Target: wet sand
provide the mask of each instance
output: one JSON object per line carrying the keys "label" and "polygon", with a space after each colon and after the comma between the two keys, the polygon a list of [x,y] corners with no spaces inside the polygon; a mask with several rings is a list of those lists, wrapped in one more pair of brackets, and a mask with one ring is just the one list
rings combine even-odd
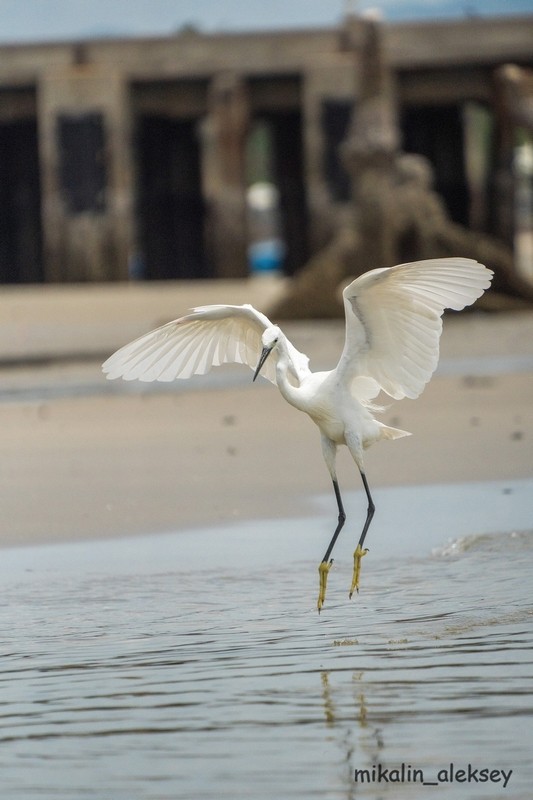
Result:
{"label": "wet sand", "polygon": [[[3,314],[3,357],[0,420],[3,456],[0,468],[3,515],[0,544],[9,545],[168,531],[241,519],[313,514],[316,510],[313,498],[330,492],[329,477],[322,460],[318,431],[311,421],[287,405],[270,384],[251,384],[251,374],[244,367],[217,387],[169,387],[167,391],[131,391],[131,387],[113,385],[113,392],[99,371],[102,358],[136,334],[170,318],[193,304],[214,301],[212,288],[193,287],[198,297],[172,297],[168,289],[148,287],[143,305],[141,288],[135,288],[134,304],[130,288],[113,287],[114,298],[92,291],[69,296],[69,312],[59,317],[61,306],[31,295],[32,316],[26,315],[30,295],[11,294],[23,316]],[[533,461],[533,313],[519,312],[504,315],[468,314],[447,317],[442,344],[442,369],[417,401],[392,402],[382,418],[385,422],[412,431],[413,437],[377,444],[367,453],[367,472],[371,487],[494,480],[531,477]],[[343,324],[310,322],[284,325],[295,345],[311,356],[313,369],[333,367],[342,347]],[[339,479],[345,490],[359,489],[359,478],[347,452],[339,454]],[[261,304],[245,284],[233,292],[234,301]],[[84,324],[77,327],[76,302],[83,308]],[[227,302],[230,287],[219,287],[218,298]]]}

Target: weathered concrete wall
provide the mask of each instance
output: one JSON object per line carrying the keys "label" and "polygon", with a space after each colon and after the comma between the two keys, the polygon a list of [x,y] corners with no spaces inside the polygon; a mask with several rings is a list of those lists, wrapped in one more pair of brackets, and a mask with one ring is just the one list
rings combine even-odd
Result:
{"label": "weathered concrete wall", "polygon": [[204,184],[207,207],[207,251],[215,275],[225,278],[243,277],[248,274],[247,257],[245,150],[250,118],[250,107],[246,83],[238,73],[224,72],[215,77],[210,86],[207,116],[203,123],[204,163]]}
{"label": "weathered concrete wall", "polygon": [[[203,201],[205,205],[205,251],[213,276],[230,277],[246,275],[245,147],[250,125],[259,114],[281,115],[290,114],[300,153],[286,184],[302,182],[292,193],[292,212],[297,198],[307,207],[292,222],[301,227],[311,256],[330,239],[351,198],[336,191],[331,162],[331,139],[325,127],[325,107],[328,103],[342,115],[343,107],[354,106],[356,115],[362,91],[360,80],[365,24],[360,20],[348,21],[337,29],[266,33],[201,35],[190,32],[166,38],[138,40],[103,40],[0,47],[0,125],[17,117],[35,119],[38,125],[42,212],[43,274],[46,281],[127,279],[129,261],[139,245],[137,122],[142,116],[194,120],[200,136]],[[505,61],[533,65],[533,17],[517,18],[382,26],[384,63],[391,83],[391,105],[459,103],[469,99],[494,104],[494,70]],[[88,115],[100,119],[103,137],[102,163],[93,164],[95,181],[106,175],[103,197],[72,204],[65,186],[64,155],[58,129],[62,120],[81,120]],[[80,170],[87,180],[87,165],[82,147]]]}
{"label": "weathered concrete wall", "polygon": [[[38,115],[40,142],[45,279],[51,281],[77,281],[127,278],[128,258],[132,248],[132,209],[133,191],[130,147],[126,146],[130,139],[130,125],[126,83],[121,72],[99,64],[73,64],[51,68],[41,75],[38,86]],[[102,164],[96,165],[104,174],[103,196],[99,200],[99,208],[70,209],[66,188],[61,179],[63,154],[60,147],[59,124],[61,119],[82,121],[86,115],[101,115],[103,131],[103,149],[95,157],[102,159]],[[82,150],[79,155],[82,159],[85,155]],[[92,169],[95,165],[89,164],[87,168]]]}

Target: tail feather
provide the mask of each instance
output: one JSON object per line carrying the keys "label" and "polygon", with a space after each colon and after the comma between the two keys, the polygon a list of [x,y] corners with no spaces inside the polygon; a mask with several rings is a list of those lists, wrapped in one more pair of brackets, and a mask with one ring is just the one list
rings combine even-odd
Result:
{"label": "tail feather", "polygon": [[381,431],[381,438],[383,439],[392,440],[406,436],[412,435],[411,433],[403,430],[388,426],[379,422]]}

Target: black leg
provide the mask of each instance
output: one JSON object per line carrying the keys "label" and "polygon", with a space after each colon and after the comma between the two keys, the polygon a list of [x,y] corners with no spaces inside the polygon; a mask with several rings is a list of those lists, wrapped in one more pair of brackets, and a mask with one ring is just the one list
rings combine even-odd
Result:
{"label": "black leg", "polygon": [[352,582],[349,594],[350,600],[354,591],[359,591],[359,583],[361,564],[361,559],[369,551],[362,548],[371,522],[375,511],[375,506],[369,488],[365,473],[360,470],[363,483],[368,500],[367,515],[361,535],[354,554],[354,566]]}
{"label": "black leg", "polygon": [[[337,480],[333,479],[333,485],[338,507],[338,523],[334,533],[322,561],[324,562],[328,562],[330,556],[339,534],[345,522],[346,517]],[[369,528],[367,524],[365,528]]]}
{"label": "black leg", "polygon": [[365,473],[361,471],[361,476],[367,497],[368,503],[367,511],[367,515],[363,529],[358,544],[358,546],[362,548],[365,539],[371,522],[375,511],[375,506],[373,501],[371,495]]}
{"label": "black leg", "polygon": [[319,614],[324,603],[326,592],[328,574],[334,559],[329,560],[332,551],[339,534],[346,520],[346,515],[344,509],[338,484],[336,478],[332,478],[338,507],[338,521],[337,526],[322,561],[318,567],[320,584],[319,587],[319,596],[317,606]]}

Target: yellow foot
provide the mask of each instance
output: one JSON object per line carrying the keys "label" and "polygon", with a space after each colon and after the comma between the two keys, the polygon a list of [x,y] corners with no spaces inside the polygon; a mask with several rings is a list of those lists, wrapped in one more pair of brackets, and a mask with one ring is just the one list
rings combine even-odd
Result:
{"label": "yellow foot", "polygon": [[350,600],[354,592],[355,591],[359,592],[359,582],[361,567],[361,559],[368,553],[368,549],[364,549],[358,544],[354,553],[354,566],[352,583],[349,595]]}
{"label": "yellow foot", "polygon": [[319,575],[319,594],[317,606],[318,612],[320,612],[325,600],[326,591],[328,574],[331,567],[333,563],[333,559],[328,562],[322,561],[318,567]]}

